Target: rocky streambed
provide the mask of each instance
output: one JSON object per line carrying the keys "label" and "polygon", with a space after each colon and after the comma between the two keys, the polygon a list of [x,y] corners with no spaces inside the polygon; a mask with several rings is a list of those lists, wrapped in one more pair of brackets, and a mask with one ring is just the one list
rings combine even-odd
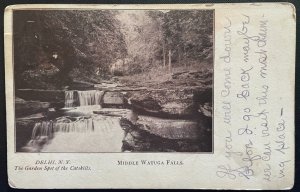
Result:
{"label": "rocky streambed", "polygon": [[197,86],[162,88],[123,86],[111,83],[102,83],[84,89],[62,90],[16,89],[15,107],[16,115],[16,151],[21,152],[120,152],[124,151],[139,152],[212,152],[212,89]]}

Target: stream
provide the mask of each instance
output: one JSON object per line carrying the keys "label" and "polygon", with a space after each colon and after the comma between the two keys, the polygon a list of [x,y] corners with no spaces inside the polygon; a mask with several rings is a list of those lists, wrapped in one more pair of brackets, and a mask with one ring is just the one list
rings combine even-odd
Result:
{"label": "stream", "polygon": [[[93,90],[89,90],[87,91],[65,91],[65,107],[60,110],[63,115],[52,120],[40,121],[35,123],[30,141],[22,149],[22,151],[27,152],[121,152],[122,145],[122,141],[124,137],[124,132],[119,123],[121,117],[115,117],[92,113],[103,108],[100,105],[103,94],[103,91]],[[117,111],[122,111],[122,109],[114,109]]]}
{"label": "stream", "polygon": [[[64,91],[58,90],[18,90],[18,95],[25,99],[18,99],[16,105],[19,116],[16,120],[16,152],[148,152],[208,152],[212,151],[212,127],[211,104],[198,101],[205,101],[205,98],[210,98],[209,89],[194,92],[190,89],[184,90],[177,89],[173,90],[152,89],[152,90],[125,88],[119,90],[111,88],[100,90],[68,90]],[[53,105],[48,101],[60,101],[59,105]]]}

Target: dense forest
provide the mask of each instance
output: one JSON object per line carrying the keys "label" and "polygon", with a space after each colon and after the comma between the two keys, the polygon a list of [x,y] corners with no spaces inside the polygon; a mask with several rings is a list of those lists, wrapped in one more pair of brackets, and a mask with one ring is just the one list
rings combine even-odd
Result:
{"label": "dense forest", "polygon": [[153,69],[164,68],[166,73],[170,72],[175,68],[193,66],[201,68],[207,65],[212,69],[213,57],[213,11],[207,10],[172,10],[168,11],[148,10],[75,10],[23,11],[14,11],[13,17],[14,47],[14,62],[15,82],[17,88],[33,88],[54,89],[66,86],[75,80],[98,83],[116,76],[128,76],[146,73]]}

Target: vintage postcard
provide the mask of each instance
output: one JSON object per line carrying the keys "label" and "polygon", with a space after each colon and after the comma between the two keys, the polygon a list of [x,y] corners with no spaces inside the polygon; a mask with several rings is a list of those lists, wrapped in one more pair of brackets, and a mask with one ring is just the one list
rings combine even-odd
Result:
{"label": "vintage postcard", "polygon": [[296,17],[294,5],[286,3],[255,3],[251,4],[109,5],[12,5],[5,9],[5,62],[8,157],[8,182],[12,188],[101,188],[186,189],[291,189],[294,183],[294,102]]}

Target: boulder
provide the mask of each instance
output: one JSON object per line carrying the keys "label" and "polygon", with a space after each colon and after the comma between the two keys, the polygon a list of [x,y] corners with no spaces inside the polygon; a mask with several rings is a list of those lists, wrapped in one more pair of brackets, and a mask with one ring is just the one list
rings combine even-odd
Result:
{"label": "boulder", "polygon": [[136,110],[140,114],[154,116],[158,117],[175,118],[194,118],[198,116],[198,113],[201,113],[203,111],[199,111],[199,105],[203,105],[205,103],[212,103],[212,88],[205,88],[201,89],[199,88],[195,89],[189,88],[186,89],[152,89],[135,91],[131,91],[126,94],[125,98],[132,109]]}
{"label": "boulder", "polygon": [[31,101],[51,102],[55,103],[56,102],[60,102],[58,103],[64,102],[65,96],[65,94],[63,90],[52,90],[34,89],[17,89],[16,92],[16,96],[23,99]]}
{"label": "boulder", "polygon": [[202,105],[199,105],[199,110],[197,110],[203,114],[203,115],[211,118],[212,116],[212,112],[213,114],[212,109],[212,104],[210,103],[206,103]]}
{"label": "boulder", "polygon": [[104,107],[116,106],[120,106],[124,105],[124,96],[121,92],[115,91],[107,91],[106,93],[105,91],[102,101],[103,108]]}
{"label": "boulder", "polygon": [[37,121],[40,120],[47,118],[45,117],[47,116],[43,113],[35,113],[37,114],[33,114],[28,116],[17,118],[17,120],[22,121],[28,121],[33,120],[31,121],[35,120]]}
{"label": "boulder", "polygon": [[32,134],[33,129],[36,121],[37,121],[37,119],[25,118],[20,119],[18,117],[16,120],[16,129],[15,127],[16,133],[16,150],[17,152],[21,152],[23,147],[30,141]]}
{"label": "boulder", "polygon": [[70,83],[69,88],[69,89],[80,90],[84,90],[94,88],[94,84],[89,82],[81,81],[74,80]]}
{"label": "boulder", "polygon": [[145,130],[139,124],[135,124],[125,118],[121,118],[120,123],[121,127],[125,130],[125,135],[123,141],[122,151],[143,152],[147,151],[158,152],[212,152],[212,139],[207,136],[205,140],[201,137],[193,139],[176,139],[179,137],[173,137],[172,139],[159,136],[161,134],[152,134],[149,130]]}
{"label": "boulder", "polygon": [[49,102],[31,101],[26,101],[22,99],[18,98],[16,98],[15,101],[15,113],[17,117],[28,115],[41,112],[47,112],[49,107],[50,107],[50,103]]}
{"label": "boulder", "polygon": [[93,111],[94,114],[97,114],[107,116],[122,117],[128,117],[131,112],[131,110],[127,109],[121,109],[107,108],[103,108],[98,110]]}
{"label": "boulder", "polygon": [[65,102],[63,101],[59,101],[61,102],[52,102],[50,103],[50,107],[57,109],[59,109],[65,107]]}
{"label": "boulder", "polygon": [[163,138],[174,139],[196,139],[198,138],[200,134],[201,128],[197,122],[188,120],[165,119],[164,119],[153,117],[143,116],[139,116],[137,123],[137,124],[140,130],[141,129],[158,136]]}
{"label": "boulder", "polygon": [[111,82],[103,82],[100,84],[95,84],[94,87],[101,90],[113,88],[119,87],[121,85]]}
{"label": "boulder", "polygon": [[207,82],[211,82],[213,77],[213,75],[212,71],[208,70],[202,70],[198,71],[186,71],[174,73],[170,76],[172,76],[172,79],[183,80],[193,80],[198,82],[196,84],[206,83]]}
{"label": "boulder", "polygon": [[63,112],[63,115],[68,116],[74,117],[87,116],[92,116],[94,111],[97,111],[101,109],[101,106],[99,105],[88,105],[86,106],[81,106],[65,109],[67,108],[60,109],[59,111]]}
{"label": "boulder", "polygon": [[173,116],[178,115],[178,116],[182,116],[195,115],[196,111],[194,106],[192,102],[184,101],[180,102],[176,101],[172,102],[169,102],[161,106],[164,113],[169,114]]}

